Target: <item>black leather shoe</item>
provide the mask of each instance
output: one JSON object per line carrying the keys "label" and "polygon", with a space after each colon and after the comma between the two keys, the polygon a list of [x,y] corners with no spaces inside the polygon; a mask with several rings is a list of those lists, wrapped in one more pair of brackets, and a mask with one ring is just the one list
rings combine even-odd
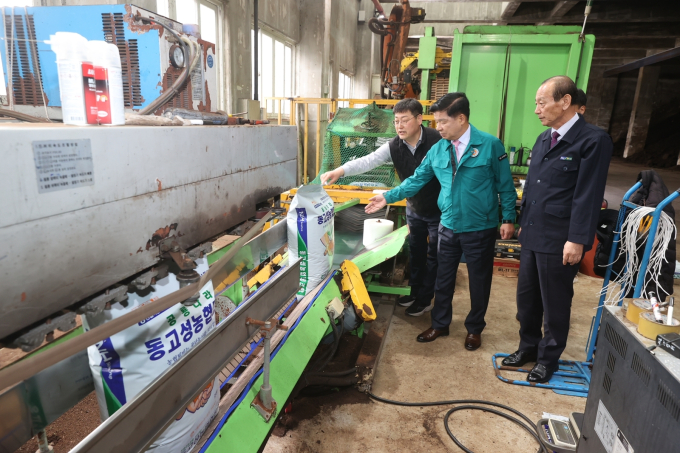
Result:
{"label": "black leather shoe", "polygon": [[502,366],[516,367],[520,367],[529,362],[535,362],[537,358],[537,352],[529,352],[518,350],[502,360]]}
{"label": "black leather shoe", "polygon": [[468,333],[465,340],[464,345],[467,350],[473,351],[477,349],[481,346],[482,341],[481,338],[481,334],[476,334]]}
{"label": "black leather shoe", "polygon": [[417,336],[417,342],[430,342],[441,336],[449,336],[449,329],[448,327],[444,329],[438,329],[430,328],[425,331]]}
{"label": "black leather shoe", "polygon": [[397,302],[398,305],[404,307],[409,307],[414,303],[415,299],[415,297],[408,295],[407,296],[403,296],[398,299]]}
{"label": "black leather shoe", "polygon": [[544,383],[549,381],[554,373],[558,367],[548,367],[545,365],[537,363],[532,369],[529,373],[527,377],[527,381],[531,383]]}

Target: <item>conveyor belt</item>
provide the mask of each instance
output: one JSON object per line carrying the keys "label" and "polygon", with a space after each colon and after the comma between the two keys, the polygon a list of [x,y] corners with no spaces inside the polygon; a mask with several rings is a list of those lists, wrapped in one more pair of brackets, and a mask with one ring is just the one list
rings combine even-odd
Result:
{"label": "conveyor belt", "polygon": [[141,307],[129,313],[57,346],[51,349],[49,354],[43,354],[32,357],[0,371],[0,389],[8,388],[73,355],[78,352],[119,332],[130,326],[185,300],[195,294],[209,281],[238,253],[243,245],[259,233],[271,214],[266,214],[252,229],[247,232],[237,244],[205,273],[199,281]]}

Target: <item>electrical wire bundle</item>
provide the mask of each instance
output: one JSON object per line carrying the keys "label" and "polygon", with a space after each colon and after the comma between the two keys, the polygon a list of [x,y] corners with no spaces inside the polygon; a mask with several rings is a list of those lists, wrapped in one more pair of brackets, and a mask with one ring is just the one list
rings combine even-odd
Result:
{"label": "electrical wire bundle", "polygon": [[[616,305],[635,285],[641,262],[640,255],[646,245],[652,216],[656,208],[648,207],[639,207],[631,212],[626,218],[621,227],[619,252],[614,262],[622,258],[625,260],[624,270],[617,277],[602,288],[600,295],[605,294],[612,288],[619,284],[619,289],[613,289],[605,301],[606,305]],[[672,218],[662,211],[659,219],[658,226],[649,258],[646,274],[637,278],[644,278],[650,274],[649,280],[644,280],[641,296],[646,297],[646,289],[649,283],[654,283],[653,291],[658,292],[656,288],[665,292],[658,279],[661,272],[663,263],[667,262],[666,253],[669,242],[676,236],[676,227]]]}
{"label": "electrical wire bundle", "polygon": [[[454,412],[462,410],[479,410],[500,416],[509,420],[521,427],[525,430],[538,442],[539,446],[537,453],[550,453],[543,445],[538,437],[536,425],[526,416],[515,409],[505,405],[493,402],[480,400],[456,400],[429,402],[419,402],[415,403],[395,401],[373,395],[369,390],[368,395],[377,401],[389,404],[401,406],[414,407],[449,405],[459,405],[450,409],[444,416],[444,422],[445,428],[449,436],[460,449],[467,453],[474,453],[473,451],[465,447],[454,435],[449,426],[449,418]],[[494,406],[511,412],[517,415],[519,418],[513,416],[504,412],[486,406]]]}

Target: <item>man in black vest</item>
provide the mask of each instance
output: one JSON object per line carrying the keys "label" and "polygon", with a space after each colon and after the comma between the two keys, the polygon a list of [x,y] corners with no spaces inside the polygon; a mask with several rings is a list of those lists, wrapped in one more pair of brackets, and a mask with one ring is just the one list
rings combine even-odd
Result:
{"label": "man in black vest", "polygon": [[577,87],[571,79],[565,76],[556,76],[545,81],[537,91],[535,112],[543,125],[550,127],[539,136],[532,150],[532,161],[527,175],[522,204],[519,240],[522,245],[517,292],[518,318],[520,322],[520,341],[518,350],[503,360],[503,365],[517,367],[529,362],[537,362],[526,378],[531,383],[547,383],[558,368],[558,361],[565,348],[568,336],[574,280],[583,254],[593,246],[613,145],[610,137],[604,130],[589,124],[577,112]]}
{"label": "man in black vest", "polygon": [[[434,295],[434,288],[437,272],[437,258],[438,228],[441,214],[437,204],[440,188],[439,182],[434,177],[416,196],[407,199],[407,221],[409,228],[410,261],[411,275],[409,281],[411,288],[410,295],[401,297],[398,301],[399,305],[407,307],[406,313],[412,316],[419,316],[431,310],[431,301]],[[369,155],[346,163],[340,167],[321,176],[321,183],[326,185],[335,183],[340,177],[361,174],[386,163],[392,162],[399,177],[403,181],[412,176],[432,146],[441,140],[441,135],[434,129],[422,126],[422,105],[417,100],[409,98],[400,101],[393,107],[395,128],[398,135]]]}

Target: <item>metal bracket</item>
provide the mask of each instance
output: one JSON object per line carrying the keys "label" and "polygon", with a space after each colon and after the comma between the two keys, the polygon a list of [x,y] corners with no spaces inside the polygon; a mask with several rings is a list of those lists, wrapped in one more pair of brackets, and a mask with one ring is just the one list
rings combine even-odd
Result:
{"label": "metal bracket", "polygon": [[49,342],[53,340],[53,333],[55,329],[66,332],[76,327],[76,312],[67,312],[48,320],[44,323],[32,329],[28,332],[18,337],[11,343],[10,347],[20,347],[25,352],[30,352],[40,346],[46,338]]}
{"label": "metal bracket", "polygon": [[[175,236],[171,236],[160,241],[158,245],[161,258],[172,258],[180,269],[177,279],[181,288],[196,282],[200,279],[200,276],[194,269],[198,266],[192,257],[200,257],[206,247],[206,243],[200,246],[192,254],[188,254],[179,244]],[[182,302],[186,306],[192,305],[199,299],[199,294],[197,293]]]}
{"label": "metal bracket", "polygon": [[274,318],[267,321],[259,321],[248,317],[246,320],[246,325],[256,325],[260,326],[260,334],[264,341],[263,382],[258,393],[251,404],[265,420],[265,422],[269,422],[276,412],[277,404],[272,395],[272,388],[270,384],[270,340],[277,328],[286,331],[288,330],[288,326],[278,325],[278,320]]}
{"label": "metal bracket", "polygon": [[158,245],[161,258],[172,258],[182,271],[187,270],[187,271],[195,269],[197,265],[189,254],[183,249],[181,247],[175,236],[171,236],[160,241]]}
{"label": "metal bracket", "polygon": [[95,297],[76,309],[76,313],[81,314],[87,314],[96,315],[109,308],[112,301],[115,302],[121,302],[127,299],[127,286],[122,285],[114,288],[107,289],[103,294]]}
{"label": "metal bracket", "polygon": [[165,278],[168,274],[168,267],[166,264],[162,264],[156,267],[153,267],[148,271],[142,274],[133,280],[130,284],[135,290],[143,290],[156,283],[156,281]]}
{"label": "metal bracket", "polygon": [[210,253],[213,249],[212,242],[206,242],[194,248],[186,254],[190,257],[195,260],[201,258],[206,254]]}

